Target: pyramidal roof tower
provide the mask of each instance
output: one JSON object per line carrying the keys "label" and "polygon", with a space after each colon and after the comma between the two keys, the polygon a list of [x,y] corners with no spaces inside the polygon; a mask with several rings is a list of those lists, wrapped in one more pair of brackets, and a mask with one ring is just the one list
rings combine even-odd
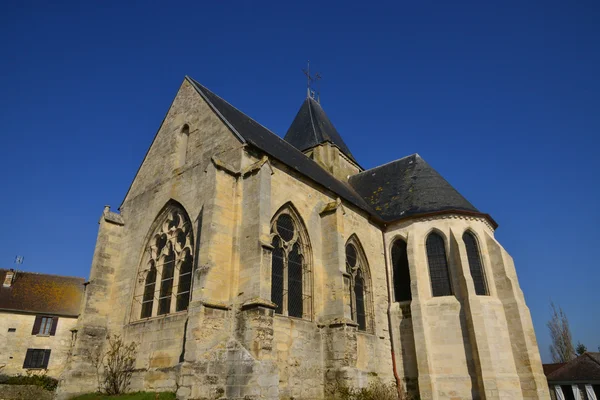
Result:
{"label": "pyramidal roof tower", "polygon": [[339,179],[347,181],[348,177],[362,171],[356,160],[320,104],[313,96],[309,90],[308,95],[283,139],[314,160],[325,169]]}

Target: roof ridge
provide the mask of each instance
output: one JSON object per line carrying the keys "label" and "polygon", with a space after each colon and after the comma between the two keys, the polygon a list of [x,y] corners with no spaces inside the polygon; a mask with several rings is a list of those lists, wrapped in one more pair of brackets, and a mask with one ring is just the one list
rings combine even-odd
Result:
{"label": "roof ridge", "polygon": [[414,153],[409,155],[408,155],[395,160],[390,161],[386,163],[367,169],[357,174],[356,174],[352,176],[357,176],[365,173],[371,171],[387,166],[396,162],[398,162],[410,157],[415,156],[426,162],[418,153]]}
{"label": "roof ridge", "polygon": [[312,98],[308,97],[308,103],[309,107],[308,107],[311,124],[313,132],[313,134],[316,143],[319,143],[319,138],[318,140],[317,133],[315,127],[313,114],[312,109],[311,99]]}
{"label": "roof ridge", "polygon": [[595,360],[597,359],[592,356],[592,353],[596,353],[600,355],[600,352],[587,352],[587,351],[582,355],[587,355],[592,361],[599,365],[600,365],[600,360]]}
{"label": "roof ridge", "polygon": [[[225,103],[251,120],[275,136],[283,140],[274,132],[267,127],[262,124],[255,119],[251,117],[247,114],[217,94],[198,82],[194,79],[186,75],[186,78],[190,79],[194,84],[208,91],[213,95],[218,98]],[[221,114],[216,107],[209,99],[204,99],[216,110],[214,111],[218,112],[220,116]],[[227,121],[227,118],[223,117],[224,120]],[[233,129],[237,132],[235,128]]]}
{"label": "roof ridge", "polygon": [[85,281],[86,278],[82,277],[67,275],[50,274],[41,272],[37,272],[27,271],[15,269],[10,269],[0,268],[0,272],[4,271],[8,271],[12,270],[17,273],[28,274],[35,275],[50,276],[65,278],[77,279],[81,279]]}

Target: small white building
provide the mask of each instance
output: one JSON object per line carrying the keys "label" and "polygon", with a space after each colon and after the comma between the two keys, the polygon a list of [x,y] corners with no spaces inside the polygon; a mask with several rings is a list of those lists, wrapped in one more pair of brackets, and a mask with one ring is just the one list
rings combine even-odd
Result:
{"label": "small white building", "polygon": [[84,290],[84,279],[80,278],[0,269],[0,282],[4,282],[0,288],[0,373],[10,375],[24,375],[29,370],[46,370],[48,375],[57,378],[61,373],[70,354],[71,346],[76,334],[75,327],[79,312]]}

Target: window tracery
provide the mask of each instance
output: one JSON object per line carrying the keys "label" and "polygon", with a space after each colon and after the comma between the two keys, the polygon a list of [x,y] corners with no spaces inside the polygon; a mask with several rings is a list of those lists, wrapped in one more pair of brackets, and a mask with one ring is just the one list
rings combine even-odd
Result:
{"label": "window tracery", "polygon": [[312,278],[310,264],[310,250],[307,233],[299,218],[291,207],[286,207],[275,216],[271,228],[272,243],[271,282],[271,301],[277,305],[275,313],[299,318],[312,319]]}
{"label": "window tracery", "polygon": [[373,320],[370,276],[367,263],[362,249],[356,239],[352,238],[346,245],[346,270],[347,286],[349,290],[350,306],[350,313],[353,319],[358,325],[358,330],[373,332]]}
{"label": "window tracery", "polygon": [[139,315],[142,319],[186,310],[189,304],[191,291],[193,256],[193,232],[190,220],[186,213],[180,206],[170,205],[165,212],[160,222],[151,236],[143,258],[144,267],[140,272],[138,281],[142,286],[133,302],[139,306]]}

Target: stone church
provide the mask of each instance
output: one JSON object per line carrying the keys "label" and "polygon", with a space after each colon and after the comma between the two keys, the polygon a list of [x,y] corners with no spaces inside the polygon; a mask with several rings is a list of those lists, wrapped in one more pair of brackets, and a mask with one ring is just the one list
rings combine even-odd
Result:
{"label": "stone church", "polygon": [[77,337],[59,388],[59,397],[96,390],[96,375],[88,356],[89,350],[104,347],[107,335],[117,334],[140,345],[131,390],[176,391],[179,399],[323,399],[336,383],[362,388],[377,379],[398,384],[421,399],[548,399],[549,395],[530,315],[520,288],[512,259],[494,237],[497,224],[491,216],[478,210],[416,153],[368,170],[362,168],[316,99],[309,94],[282,139],[192,78],[185,77],[117,213],[106,207],[101,217],[93,261],[77,327]]}

